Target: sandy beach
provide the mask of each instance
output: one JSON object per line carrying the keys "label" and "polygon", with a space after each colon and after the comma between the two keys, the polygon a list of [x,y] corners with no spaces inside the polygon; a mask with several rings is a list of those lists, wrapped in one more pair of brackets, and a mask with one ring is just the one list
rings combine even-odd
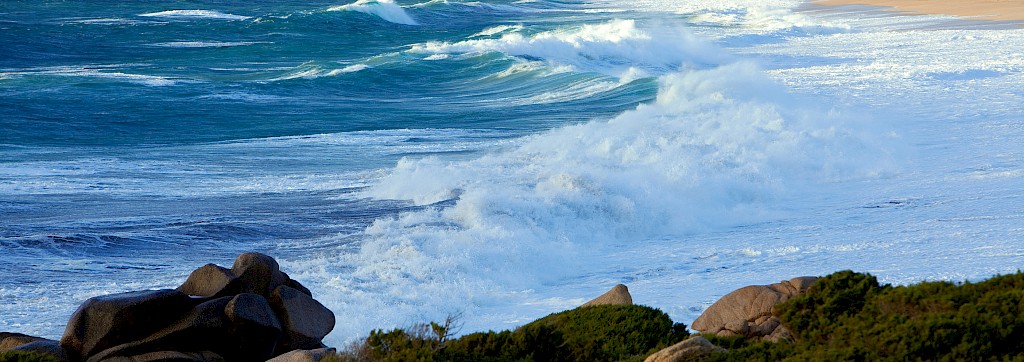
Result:
{"label": "sandy beach", "polygon": [[852,5],[857,4],[890,7],[897,11],[918,14],[942,14],[973,18],[980,20],[1013,21],[1024,21],[1024,0],[883,0],[817,0],[815,4],[826,5]]}

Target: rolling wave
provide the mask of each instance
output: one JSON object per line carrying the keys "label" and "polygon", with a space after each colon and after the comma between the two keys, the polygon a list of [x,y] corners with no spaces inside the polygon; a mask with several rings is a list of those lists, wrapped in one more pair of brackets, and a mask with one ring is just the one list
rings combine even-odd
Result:
{"label": "rolling wave", "polygon": [[144,17],[159,18],[171,20],[187,20],[202,19],[219,20],[238,21],[251,19],[251,17],[226,13],[214,10],[166,10],[168,11],[163,11],[140,14],[137,16]]}
{"label": "rolling wave", "polygon": [[393,23],[407,25],[420,25],[413,18],[409,16],[403,8],[392,0],[358,0],[357,2],[350,4],[332,7],[327,11],[352,11],[365,13],[374,15],[386,21]]}

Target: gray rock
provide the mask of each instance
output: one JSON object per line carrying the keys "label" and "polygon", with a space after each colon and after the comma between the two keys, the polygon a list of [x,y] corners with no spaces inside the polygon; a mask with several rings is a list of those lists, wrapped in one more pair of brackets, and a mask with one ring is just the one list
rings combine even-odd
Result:
{"label": "gray rock", "polygon": [[287,282],[283,285],[285,285],[292,288],[297,290],[307,295],[312,297],[312,295],[311,291],[299,282],[295,280],[288,278]]}
{"label": "gray rock", "polygon": [[5,332],[0,332],[0,352],[10,350],[22,345],[36,341],[45,339],[43,338],[31,336],[19,333]]}
{"label": "gray rock", "polygon": [[596,298],[581,305],[581,307],[600,305],[633,305],[632,299],[627,287],[622,284],[618,284],[609,291]]}
{"label": "gray rock", "polygon": [[[222,297],[201,303],[171,325],[167,325],[148,336],[127,342],[90,355],[83,359],[89,362],[97,362],[116,357],[131,357],[157,351],[177,351],[181,352],[204,351],[212,351],[230,360],[236,360],[229,353],[235,351],[235,346],[225,345],[225,337],[229,324],[225,311],[226,307],[234,297]],[[228,350],[228,354],[224,354],[222,350]]]}
{"label": "gray rock", "polygon": [[282,326],[266,299],[256,294],[244,293],[238,295],[229,302],[225,308],[225,313],[231,324],[230,331],[230,344],[238,348],[231,354],[237,356],[242,360],[251,361],[257,361],[264,360],[272,356],[282,335]]}
{"label": "gray rock", "polygon": [[242,254],[236,258],[231,269],[224,268],[213,264],[208,264],[193,271],[188,278],[177,290],[192,296],[202,297],[207,300],[244,293],[258,294],[267,297],[277,286],[286,285],[312,297],[310,290],[280,270],[279,265],[272,257],[259,253],[251,252]]}
{"label": "gray rock", "polygon": [[102,362],[226,362],[223,358],[216,354],[208,351],[198,352],[159,351],[155,352],[151,352],[133,356],[123,357],[114,357],[103,360]]}
{"label": "gray rock", "polygon": [[295,350],[283,354],[266,361],[268,362],[318,362],[330,356],[335,355],[336,351],[334,348],[319,348],[321,349],[307,350]]}
{"label": "gray rock", "polygon": [[272,257],[259,253],[251,252],[242,254],[236,258],[231,271],[237,278],[240,285],[239,293],[252,293],[265,296],[269,296],[272,286],[284,284],[289,278],[282,273],[279,268],[279,264]]}
{"label": "gray rock", "polygon": [[14,348],[12,349],[16,351],[30,352],[48,355],[53,357],[59,361],[69,361],[69,356],[66,350],[60,346],[58,341],[46,339],[40,339]]}
{"label": "gray rock", "polygon": [[185,294],[174,290],[156,290],[124,293],[95,297],[83,303],[70,319],[60,343],[63,348],[67,350],[72,360],[84,360],[96,353],[115,346],[144,338],[185,315],[195,304],[194,300]]}
{"label": "gray rock", "polygon": [[208,264],[193,271],[188,278],[177,290],[192,296],[207,297],[218,297],[237,293],[237,291],[232,291],[228,288],[237,278],[231,270],[220,267],[214,264]]}
{"label": "gray rock", "polygon": [[272,357],[278,342],[282,335],[281,325],[269,304],[262,296],[249,293],[243,293],[233,297],[222,297],[205,302],[197,306],[186,316],[177,322],[145,338],[111,348],[88,358],[89,362],[96,362],[115,357],[129,357],[134,358],[155,351],[173,351],[189,354],[193,354],[208,351],[229,361],[262,361]]}
{"label": "gray rock", "polygon": [[335,327],[335,317],[333,312],[308,295],[288,286],[281,285],[276,288],[270,296],[269,301],[280,320],[285,333],[284,337],[276,352],[281,353],[298,349],[315,349],[323,347],[321,340]]}

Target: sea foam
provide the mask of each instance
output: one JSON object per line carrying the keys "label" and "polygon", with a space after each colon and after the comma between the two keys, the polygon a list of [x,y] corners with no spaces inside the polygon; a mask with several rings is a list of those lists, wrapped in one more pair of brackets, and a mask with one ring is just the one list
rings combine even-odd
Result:
{"label": "sea foam", "polygon": [[357,2],[350,4],[332,7],[327,11],[355,11],[374,15],[386,21],[393,23],[407,25],[418,25],[418,22],[408,15],[403,8],[392,0],[358,0]]}
{"label": "sea foam", "polygon": [[213,10],[167,10],[169,11],[164,11],[148,13],[137,15],[143,17],[148,17],[170,19],[202,19],[225,20],[246,20],[252,17],[225,13]]}
{"label": "sea foam", "polygon": [[[564,127],[526,138],[512,148],[467,161],[448,161],[434,157],[402,159],[388,175],[363,193],[367,198],[409,200],[421,208],[378,220],[368,227],[358,248],[315,262],[321,270],[302,275],[320,285],[326,304],[340,315],[353,316],[336,328],[335,343],[373,328],[441,317],[446,313],[461,312],[473,321],[472,330],[513,325],[523,320],[522,315],[493,314],[489,306],[513,303],[520,312],[540,304],[570,307],[576,300],[536,301],[531,288],[560,282],[594,266],[602,252],[652,238],[746,224],[778,217],[774,204],[791,196],[792,189],[810,193],[814,186],[832,180],[878,173],[885,157],[869,137],[841,114],[787,95],[785,89],[767,79],[753,64],[740,62],[709,69],[674,72],[661,77],[657,100],[609,120]],[[453,306],[452,297],[463,301]]]}
{"label": "sea foam", "polygon": [[[618,77],[655,76],[682,68],[701,68],[726,61],[730,58],[709,44],[691,36],[689,32],[680,27],[643,27],[633,20],[623,20],[619,19],[595,24],[589,24],[573,28],[553,30],[532,34],[526,33],[522,27],[492,29],[473,35],[472,39],[456,42],[429,42],[412,46],[409,52],[431,54],[489,52],[500,52],[533,60],[542,60],[555,65],[569,65],[579,71],[596,72]],[[497,38],[479,38],[485,36],[499,34]]]}

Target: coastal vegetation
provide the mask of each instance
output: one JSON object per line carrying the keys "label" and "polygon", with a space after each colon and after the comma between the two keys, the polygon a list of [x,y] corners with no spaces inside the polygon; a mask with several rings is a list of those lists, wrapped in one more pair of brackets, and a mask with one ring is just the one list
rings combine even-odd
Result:
{"label": "coastal vegetation", "polygon": [[712,342],[730,350],[712,357],[714,361],[784,360],[879,361],[927,360],[932,361],[1024,361],[1024,273],[1001,275],[977,283],[923,282],[908,286],[880,285],[875,277],[869,274],[841,271],[822,278],[804,294],[777,306],[776,314],[794,333],[793,341],[778,343],[751,341],[742,338],[706,336]]}
{"label": "coastal vegetation", "polygon": [[637,305],[598,305],[579,308],[549,315],[511,331],[472,333],[453,340],[448,338],[451,317],[444,324],[432,323],[407,329],[375,330],[363,341],[341,354],[342,361],[599,361],[641,361],[648,355],[683,339],[689,335],[685,325],[674,323],[664,312],[650,307]]}
{"label": "coastal vegetation", "polygon": [[19,351],[6,351],[4,352],[0,352],[0,362],[58,362],[58,359],[49,355],[39,353],[35,353]]}
{"label": "coastal vegetation", "polygon": [[[740,336],[722,337],[711,334],[701,335],[716,345],[728,349],[705,358],[711,361],[897,361],[919,360],[942,361],[1024,361],[1024,273],[1001,275],[977,283],[925,282],[907,286],[882,285],[870,274],[842,271],[821,278],[805,293],[776,306],[774,313],[793,334],[793,339],[776,343]],[[674,323],[661,311],[646,306],[609,305],[580,308],[550,315],[511,331],[475,333],[450,339],[451,319],[442,324],[434,323],[389,331],[375,330],[365,339],[339,356],[341,361],[641,361],[645,356],[689,336],[684,324]]]}

